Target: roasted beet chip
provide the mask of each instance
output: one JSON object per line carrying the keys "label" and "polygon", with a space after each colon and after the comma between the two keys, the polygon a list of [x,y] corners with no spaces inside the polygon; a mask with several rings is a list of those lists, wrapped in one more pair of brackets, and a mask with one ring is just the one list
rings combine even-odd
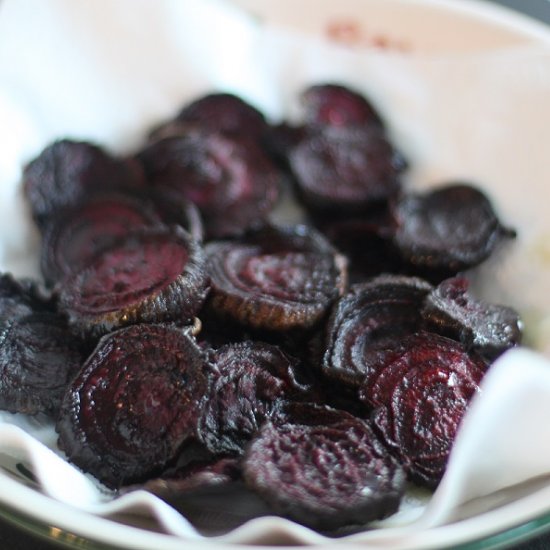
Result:
{"label": "roasted beet chip", "polygon": [[522,325],[518,313],[512,308],[489,303],[476,299],[468,293],[469,281],[463,277],[456,277],[444,281],[427,296],[422,312],[426,327],[430,330],[457,340],[463,344],[469,349],[476,351],[488,359],[493,360],[507,349],[519,345],[522,335]]}
{"label": "roasted beet chip", "polygon": [[89,195],[99,190],[144,188],[145,184],[143,170],[135,160],[115,158],[98,146],[90,143],[66,139],[55,142],[46,148],[26,166],[23,176],[23,189],[30,206],[33,217],[41,228],[61,210],[78,204]]}
{"label": "roasted beet chip", "polygon": [[103,337],[65,394],[57,425],[59,443],[69,460],[110,487],[117,488],[122,485],[140,482],[159,473],[171,461],[176,459],[181,448],[196,432],[197,419],[207,382],[204,373],[207,357],[185,330],[165,325],[150,324],[127,327]]}
{"label": "roasted beet chip", "polygon": [[396,227],[393,218],[385,205],[379,205],[354,216],[320,215],[314,215],[310,216],[315,227],[325,235],[332,244],[348,258],[350,283],[361,282],[371,277],[384,273],[400,273],[402,269],[402,262],[392,246],[392,240]]}
{"label": "roasted beet chip", "polygon": [[295,411],[294,418],[282,423],[267,422],[247,449],[243,464],[243,475],[249,486],[260,494],[273,508],[275,512],[313,528],[328,531],[352,525],[364,525],[373,520],[385,517],[396,511],[404,490],[404,474],[366,422],[345,412],[322,406],[304,405],[299,414]]}
{"label": "roasted beet chip", "polygon": [[301,101],[305,112],[305,123],[309,125],[334,126],[369,126],[382,127],[382,120],[379,114],[370,102],[361,94],[347,87],[336,84],[322,84],[312,86],[304,91],[301,97]]}
{"label": "roasted beet chip", "polygon": [[432,488],[436,486],[444,473],[448,458],[457,430],[472,397],[479,392],[479,385],[486,369],[486,363],[480,358],[467,352],[460,343],[432,333],[418,333],[402,341],[393,355],[387,358],[385,366],[381,368],[376,378],[369,379],[360,391],[361,398],[378,406],[374,413],[374,421],[387,445],[403,465],[412,480]]}
{"label": "roasted beet chip", "polygon": [[354,285],[350,290],[334,307],[326,326],[325,351],[321,366],[323,374],[328,378],[356,386],[362,383],[364,379],[376,374],[386,355],[393,350],[400,339],[419,330],[421,326],[420,310],[424,299],[432,288],[430,284],[419,278],[394,275],[381,275],[361,284]]}
{"label": "roasted beet chip", "polygon": [[118,240],[146,227],[163,226],[163,219],[151,203],[128,194],[111,193],[98,195],[70,209],[65,209],[56,219],[51,221],[44,230],[42,241],[41,268],[45,281],[51,285],[79,271],[97,254]]}
{"label": "roasted beet chip", "polygon": [[300,195],[306,205],[314,210],[319,210],[343,213],[358,212],[375,203],[383,202],[397,194],[401,187],[399,176],[404,167],[402,158],[379,130],[375,129],[351,126],[328,126],[321,131],[311,130],[292,149],[289,155],[290,169],[296,181]]}
{"label": "roasted beet chip", "polygon": [[200,416],[198,437],[213,454],[220,455],[241,455],[245,445],[258,430],[261,425],[283,401],[294,398],[303,400],[310,395],[311,387],[301,377],[300,366],[297,360],[286,354],[277,347],[265,343],[249,341],[223,346],[214,355],[214,371],[207,397]]}
{"label": "roasted beet chip", "polygon": [[262,225],[277,201],[281,176],[274,164],[255,141],[247,137],[231,136],[195,128],[180,136],[163,138],[148,145],[139,155],[149,181],[154,188],[167,189],[183,200],[191,201],[198,207],[203,217],[208,238],[217,238],[237,235],[252,227]]}
{"label": "roasted beet chip", "polygon": [[78,371],[85,358],[81,342],[69,331],[65,318],[51,312],[42,311],[25,315],[19,314],[10,319],[0,319],[0,409],[32,415],[42,413],[55,416],[58,410],[64,393],[69,383]]}
{"label": "roasted beet chip", "polygon": [[182,202],[180,197],[176,199],[168,192],[142,192],[136,193],[112,191],[94,193],[81,203],[62,211],[43,228],[41,251],[41,270],[46,283],[51,286],[82,269],[93,257],[120,239],[147,227],[160,227],[164,225],[182,225],[198,242],[202,241],[204,233],[201,216],[196,206],[189,202]]}
{"label": "roasted beet chip", "polygon": [[260,329],[281,330],[312,327],[321,320],[331,305],[342,293],[346,283],[345,261],[319,233],[304,226],[265,228],[237,242],[226,241],[212,242],[206,246],[207,261],[212,287],[210,305],[213,310],[237,320],[245,325]]}
{"label": "roasted beet chip", "polygon": [[145,322],[162,322],[171,321],[187,325],[199,311],[208,293],[208,280],[204,268],[203,249],[179,226],[169,228],[151,228],[134,233],[103,250],[80,271],[65,280],[59,290],[59,308],[69,316],[70,323],[84,334],[99,335],[126,325]]}
{"label": "roasted beet chip", "polygon": [[467,184],[450,184],[425,193],[404,195],[395,204],[394,213],[398,226],[394,239],[394,243],[404,260],[421,273],[431,274],[442,279],[479,264],[486,259],[503,239],[513,237],[515,233],[501,224],[489,200],[483,192]]}
{"label": "roasted beet chip", "polygon": [[198,127],[208,131],[247,136],[253,139],[261,139],[268,131],[269,127],[262,113],[241,98],[229,93],[213,93],[201,97],[184,107],[174,119],[158,127],[151,133],[150,138],[154,140],[166,137],[183,135],[190,127]]}
{"label": "roasted beet chip", "polygon": [[55,308],[53,301],[50,296],[44,293],[37,282],[29,279],[19,279],[8,273],[0,274],[0,322],[14,320],[36,312],[53,312]]}

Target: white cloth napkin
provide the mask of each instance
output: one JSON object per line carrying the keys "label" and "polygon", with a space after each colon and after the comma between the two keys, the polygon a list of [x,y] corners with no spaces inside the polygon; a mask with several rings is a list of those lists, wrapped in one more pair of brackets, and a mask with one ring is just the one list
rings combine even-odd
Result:
{"label": "white cloth napkin", "polygon": [[[311,83],[340,81],[364,91],[381,110],[395,142],[412,163],[407,185],[420,190],[451,179],[471,180],[486,190],[504,222],[518,229],[518,238],[472,275],[479,296],[516,307],[525,318],[527,339],[541,354],[525,350],[510,351],[492,367],[457,439],[447,474],[425,510],[414,498],[399,520],[374,532],[358,535],[353,540],[393,540],[395,523],[415,521],[406,528],[421,530],[495,506],[495,500],[479,498],[499,494],[499,504],[518,495],[496,492],[550,472],[550,364],[542,354],[550,353],[550,239],[548,147],[550,140],[550,49],[536,44],[473,54],[435,55],[346,49],[294,31],[262,26],[230,3],[219,0],[90,0],[4,0],[0,9],[0,270],[22,275],[37,274],[36,237],[22,200],[19,182],[21,167],[53,139],[66,136],[96,141],[116,152],[128,152],[139,146],[148,128],[174,114],[184,103],[207,91],[234,91],[264,111],[272,121],[296,117],[298,92]],[[46,494],[95,513],[109,514],[113,505],[75,470],[71,473],[84,489],[67,493],[58,480],[60,470],[73,469],[46,448],[55,446],[53,434],[22,418],[3,414],[0,419],[0,450],[28,457]],[[223,539],[235,542],[252,541],[267,529],[294,529],[293,536],[305,542],[320,542],[324,538],[282,520],[257,520]],[[142,495],[141,502],[150,515],[162,516],[165,529],[182,536],[200,536],[182,518],[179,524],[157,499]],[[23,433],[10,424],[22,424]]]}

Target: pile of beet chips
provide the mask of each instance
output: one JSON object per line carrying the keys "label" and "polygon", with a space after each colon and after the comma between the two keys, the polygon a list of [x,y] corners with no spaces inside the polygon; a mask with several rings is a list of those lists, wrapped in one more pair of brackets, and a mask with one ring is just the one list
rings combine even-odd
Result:
{"label": "pile of beet chips", "polygon": [[[117,158],[97,144],[65,139],[52,143],[24,168],[23,187],[29,210],[41,236],[41,281],[17,279],[7,272],[0,276],[0,408],[16,413],[49,415],[55,422],[60,446],[70,461],[116,492],[147,488],[185,512],[196,496],[216,498],[238,487],[241,497],[257,503],[254,514],[276,513],[329,534],[358,529],[397,511],[408,483],[434,489],[442,477],[459,423],[493,360],[521,340],[521,322],[513,309],[481,301],[469,293],[466,271],[486,260],[501,243],[514,237],[514,231],[501,224],[488,198],[477,186],[455,181],[419,195],[403,185],[408,162],[392,143],[382,117],[363,95],[338,84],[320,84],[303,91],[301,124],[270,124],[261,112],[233,94],[213,93],[188,104],[172,119],[153,129],[139,152]],[[273,222],[281,197],[289,197],[305,211],[303,225],[281,225]]]}

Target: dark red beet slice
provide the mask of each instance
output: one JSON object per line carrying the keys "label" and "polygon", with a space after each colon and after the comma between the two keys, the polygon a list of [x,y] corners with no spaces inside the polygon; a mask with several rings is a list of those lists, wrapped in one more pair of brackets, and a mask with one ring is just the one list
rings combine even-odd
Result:
{"label": "dark red beet slice", "polygon": [[404,195],[395,204],[394,213],[398,226],[394,239],[395,244],[403,259],[420,272],[435,275],[443,274],[441,279],[477,265],[486,259],[503,239],[515,236],[514,232],[502,226],[489,200],[483,192],[467,184],[450,184],[425,193]]}
{"label": "dark red beet slice", "polygon": [[101,334],[125,325],[146,322],[160,322],[173,321],[182,324],[188,324],[201,308],[208,292],[208,279],[205,272],[202,248],[179,226],[169,228],[151,228],[133,234],[102,251],[79,272],[65,280],[59,292],[59,308],[67,313],[71,324],[84,334]]}
{"label": "dark red beet slice", "polygon": [[430,330],[457,340],[467,347],[479,353],[490,360],[494,359],[509,348],[519,345],[522,335],[522,324],[518,314],[514,309],[500,305],[492,304],[476,299],[468,293],[469,281],[462,276],[442,281],[427,297],[422,312],[426,327]]}
{"label": "dark red beet slice", "polygon": [[165,137],[182,135],[191,127],[198,127],[210,131],[249,136],[254,139],[261,139],[268,130],[268,125],[263,114],[241,98],[229,93],[213,93],[201,97],[184,107],[174,119],[156,128],[151,135],[151,139],[161,139]]}
{"label": "dark red beet slice", "polygon": [[32,415],[43,413],[55,416],[58,410],[64,393],[69,383],[78,371],[85,358],[81,343],[69,330],[65,319],[54,313],[42,311],[0,321],[0,409]]}
{"label": "dark red beet slice", "polygon": [[41,270],[46,282],[52,285],[70,275],[78,272],[98,253],[121,238],[145,227],[161,226],[164,221],[151,204],[130,195],[110,193],[111,194],[95,196],[84,203],[64,211],[56,220],[49,223],[44,232],[42,242]]}
{"label": "dark red beet slice", "polygon": [[382,120],[379,114],[370,102],[361,94],[347,87],[336,84],[322,84],[312,86],[304,91],[301,98],[305,113],[305,123],[326,126],[371,126],[382,127]]}
{"label": "dark red beet slice", "polygon": [[385,517],[396,511],[404,490],[404,474],[366,422],[345,412],[319,406],[304,406],[299,416],[280,424],[267,422],[247,450],[243,464],[243,475],[249,486],[256,491],[280,514],[310,527],[327,531],[352,525],[364,525],[373,520]]}
{"label": "dark red beet slice", "polygon": [[402,341],[397,352],[387,360],[385,368],[381,369],[376,380],[370,380],[360,392],[362,398],[380,405],[374,412],[375,423],[385,441],[404,467],[412,480],[432,488],[438,484],[445,470],[449,454],[461,421],[473,396],[477,393],[486,368],[485,362],[480,358],[467,352],[463,346],[457,342],[432,333],[418,333]]}
{"label": "dark red beet slice", "polygon": [[394,275],[382,275],[364,283],[353,286],[334,308],[326,326],[325,352],[321,365],[322,372],[326,377],[356,386],[362,383],[365,378],[375,375],[385,356],[394,349],[398,340],[419,330],[421,325],[420,309],[425,297],[433,287],[424,280],[418,278]]}
{"label": "dark red beet slice", "polygon": [[214,355],[214,374],[200,418],[198,437],[213,454],[241,455],[245,445],[258,430],[260,426],[285,399],[305,399],[311,389],[300,377],[298,361],[284,353],[277,347],[265,343],[248,341],[243,343],[231,344],[221,347]]}
{"label": "dark red beet slice", "polygon": [[90,194],[99,190],[130,189],[141,188],[146,185],[142,168],[135,160],[115,158],[99,146],[85,142],[64,139],[53,143],[44,149],[39,155],[26,166],[23,176],[23,189],[30,206],[33,217],[41,228],[61,210],[79,203]]}
{"label": "dark red beet slice", "polygon": [[343,126],[329,126],[320,131],[310,131],[290,152],[289,160],[291,171],[295,178],[302,198],[306,205],[315,210],[346,212],[357,212],[375,203],[384,201],[397,194],[401,187],[399,176],[404,167],[401,158],[380,131],[367,128]]}
{"label": "dark red beet slice", "polygon": [[213,310],[235,319],[245,325],[268,330],[283,330],[299,328],[310,328],[320,321],[331,305],[342,293],[346,283],[345,263],[343,259],[320,234],[303,226],[264,229],[238,242],[223,241],[210,243],[206,247],[208,270],[212,286],[210,306]]}
{"label": "dark red beet slice", "polygon": [[194,202],[202,214],[207,235],[212,238],[238,235],[250,228],[263,224],[277,201],[279,190],[280,172],[253,139],[194,129],[181,136],[165,138],[151,143],[138,156],[153,187],[170,190],[183,199]]}
{"label": "dark red beet slice", "polygon": [[171,326],[150,324],[132,326],[104,336],[65,394],[57,425],[59,444],[71,462],[93,475],[109,487],[116,488],[126,484],[140,482],[160,472],[171,461],[176,459],[182,446],[194,437],[198,415],[207,383],[204,374],[207,358],[186,331]]}

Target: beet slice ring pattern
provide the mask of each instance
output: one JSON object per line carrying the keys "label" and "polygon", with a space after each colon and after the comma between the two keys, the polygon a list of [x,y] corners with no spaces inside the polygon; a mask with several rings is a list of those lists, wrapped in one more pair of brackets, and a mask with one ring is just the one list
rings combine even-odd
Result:
{"label": "beet slice ring pattern", "polygon": [[366,401],[379,404],[373,415],[375,424],[385,442],[402,464],[413,481],[434,488],[439,482],[445,470],[449,454],[461,421],[473,396],[479,392],[479,386],[487,367],[482,359],[467,352],[460,343],[432,333],[419,333],[404,340],[395,354],[380,371],[376,380],[371,380],[360,390],[360,396]]}
{"label": "beet slice ring pattern", "polygon": [[394,275],[381,275],[366,282],[352,286],[349,292],[334,307],[325,328],[326,338],[325,351],[320,368],[326,377],[356,386],[362,383],[365,378],[376,374],[379,365],[384,362],[385,355],[391,352],[400,338],[418,331],[421,325],[420,309],[425,297],[433,289],[430,284],[419,278]]}
{"label": "beet slice ring pattern", "polygon": [[404,167],[399,156],[381,132],[376,129],[342,126],[329,126],[320,131],[309,131],[291,151],[289,157],[290,166],[302,198],[306,205],[314,210],[346,212],[357,212],[373,204],[385,201],[399,192],[401,187],[399,175]]}
{"label": "beet slice ring pattern", "polygon": [[507,349],[519,345],[522,337],[522,324],[518,314],[514,309],[500,305],[492,304],[476,299],[468,293],[469,281],[463,277],[455,277],[442,282],[427,296],[421,313],[426,327],[430,330],[460,341],[464,346],[477,352],[489,360],[493,360]]}
{"label": "beet slice ring pattern", "polygon": [[207,382],[204,373],[207,357],[185,330],[165,325],[150,324],[129,327],[104,336],[66,392],[56,427],[59,434],[59,444],[71,462],[91,473],[106,485],[113,488],[140,481],[159,473],[170,461],[176,459],[180,448],[196,433],[196,422]]}
{"label": "beet slice ring pattern", "polygon": [[271,422],[266,423],[248,448],[243,463],[243,476],[250,487],[261,495],[273,508],[275,512],[313,528],[328,531],[352,525],[364,525],[373,520],[385,517],[396,511],[404,490],[404,474],[366,422],[345,412],[321,406],[304,405],[294,419],[279,424]]}
{"label": "beet slice ring pattern", "polygon": [[94,257],[104,249],[132,233],[148,227],[160,227],[164,225],[182,225],[198,242],[202,241],[203,235],[202,221],[197,208],[191,203],[183,203],[178,196],[177,203],[169,193],[124,193],[114,191],[102,193],[95,193],[84,201],[74,207],[65,209],[45,226],[42,232],[41,257],[41,270],[47,284],[51,286],[81,269]]}
{"label": "beet slice ring pattern", "polygon": [[170,190],[182,198],[195,204],[202,214],[208,238],[219,238],[238,235],[251,228],[262,225],[275,205],[279,194],[280,173],[271,160],[253,140],[239,136],[230,136],[219,133],[205,131],[194,128],[180,136],[169,137],[153,142],[137,155],[144,167],[148,180],[153,187]]}
{"label": "beet slice ring pattern", "polygon": [[130,195],[111,193],[107,195],[94,196],[84,203],[65,211],[54,221],[48,224],[43,234],[41,252],[41,269],[46,282],[52,285],[68,276],[77,272],[82,268],[95,256],[109,245],[139,229],[163,225],[163,220],[151,204]]}
{"label": "beet slice ring pattern", "polygon": [[161,322],[172,321],[187,325],[199,311],[208,293],[208,280],[204,268],[204,258],[202,248],[180,226],[169,228],[150,228],[132,234],[101,252],[79,272],[65,280],[59,291],[59,308],[69,316],[70,323],[84,334],[99,335],[126,325],[144,322]]}
{"label": "beet slice ring pattern", "polygon": [[442,273],[444,278],[477,265],[486,259],[503,239],[513,237],[515,232],[502,226],[488,198],[478,188],[465,184],[452,184],[421,194],[408,194],[400,198],[393,207],[394,214],[398,226],[393,241],[402,258],[420,272],[432,273],[436,276]]}
{"label": "beet slice ring pattern", "polygon": [[299,380],[299,366],[297,360],[289,356],[275,346],[260,342],[245,341],[241,343],[222,346],[213,356],[214,371],[207,398],[200,417],[199,424],[198,437],[213,454],[241,455],[245,445],[258,430],[261,425],[284,399],[296,398],[304,400],[310,389],[306,383]]}
{"label": "beet slice ring pattern", "polygon": [[213,242],[206,245],[207,262],[212,288],[209,304],[212,309],[251,327],[270,330],[284,330],[298,328],[310,328],[320,321],[330,306],[342,293],[346,283],[345,261],[320,234],[303,226],[264,229],[238,242]]}

